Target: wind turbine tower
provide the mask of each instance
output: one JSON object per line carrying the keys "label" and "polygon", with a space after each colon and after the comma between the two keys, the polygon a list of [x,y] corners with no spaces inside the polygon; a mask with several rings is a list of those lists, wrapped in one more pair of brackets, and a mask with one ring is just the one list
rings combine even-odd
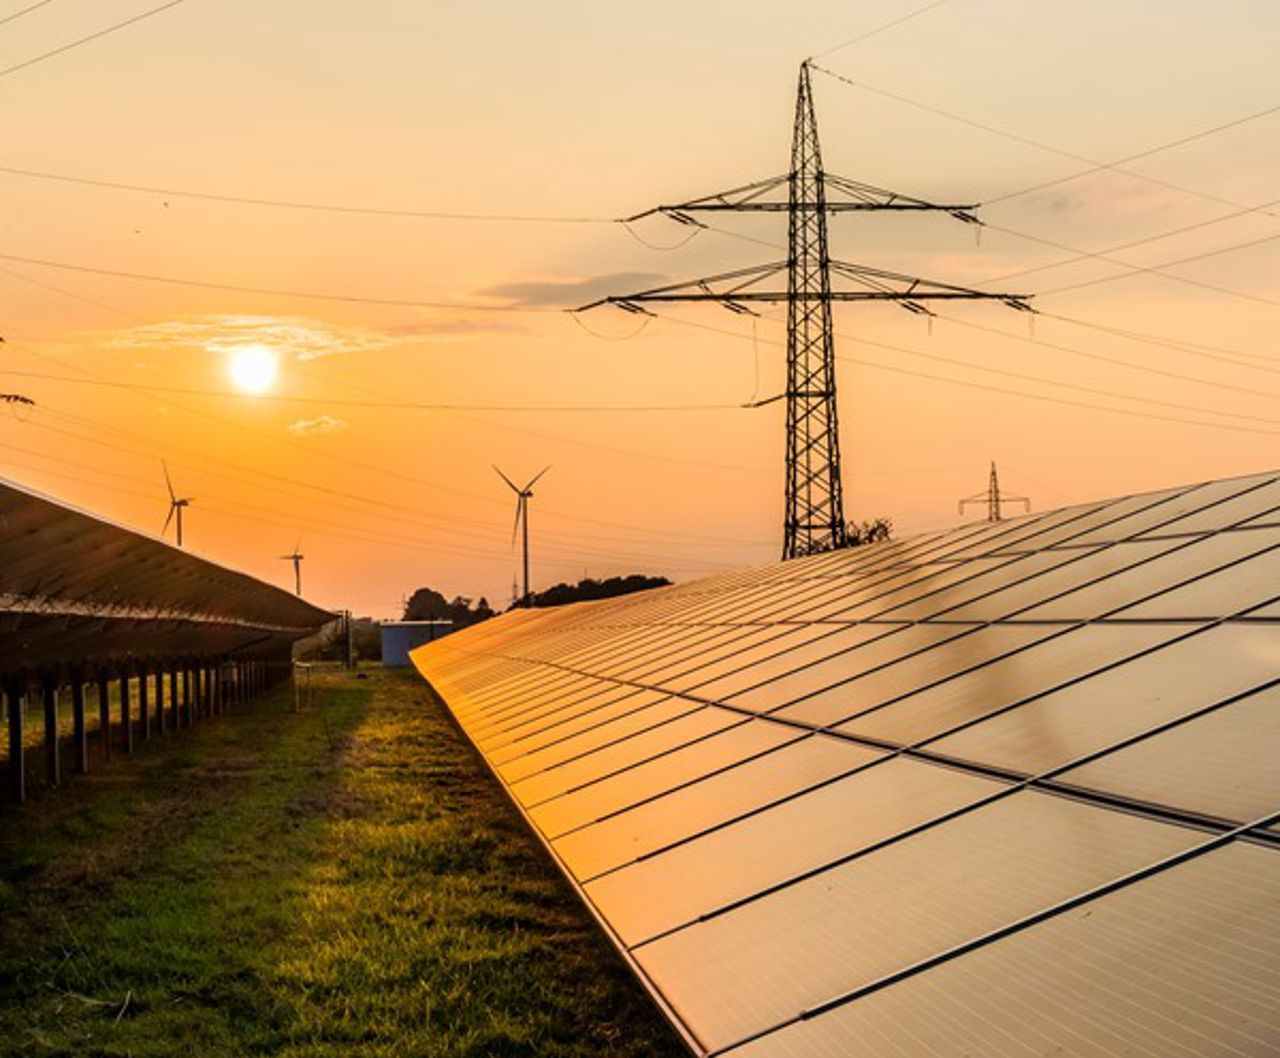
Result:
{"label": "wind turbine tower", "polygon": [[545,467],[521,489],[495,465],[494,470],[517,496],[517,504],[515,520],[513,527],[512,542],[514,546],[515,535],[518,530],[522,532],[523,594],[521,598],[522,604],[527,608],[530,604],[528,503],[533,496],[532,487],[551,467]]}
{"label": "wind turbine tower", "polygon": [[300,536],[295,546],[294,552],[288,555],[280,556],[281,560],[290,561],[293,563],[295,578],[295,592],[297,596],[302,597],[301,562],[305,556],[300,553]]}
{"label": "wind turbine tower", "polygon": [[162,536],[167,532],[171,522],[176,522],[176,546],[183,547],[183,510],[193,502],[194,498],[190,497],[180,498],[176,495],[172,481],[167,468],[167,464],[161,461],[170,498],[170,507],[162,531]]}

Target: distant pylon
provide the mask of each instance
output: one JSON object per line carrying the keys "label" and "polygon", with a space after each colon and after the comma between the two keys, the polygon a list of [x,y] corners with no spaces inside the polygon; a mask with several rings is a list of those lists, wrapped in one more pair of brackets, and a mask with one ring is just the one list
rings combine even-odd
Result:
{"label": "distant pylon", "polygon": [[[706,227],[694,213],[737,211],[786,212],[789,220],[789,250],[787,260],[599,300],[581,308],[610,303],[630,312],[653,316],[646,303],[715,301],[734,313],[756,315],[752,302],[787,302],[787,389],[782,395],[747,406],[758,406],[784,397],[786,402],[786,474],[783,559],[845,547],[849,537],[843,507],[836,396],[835,348],[831,305],[833,301],[890,300],[915,313],[933,315],[924,302],[936,300],[994,299],[1016,309],[1031,310],[1024,295],[985,292],[830,259],[827,236],[827,215],[834,212],[941,210],[966,223],[980,224],[971,205],[939,205],[827,173],[823,170],[808,62],[800,66],[789,173],[675,205],[662,205],[626,219],[630,222],[658,213],[687,226]],[[786,271],[786,290],[761,285]],[[846,283],[846,289],[832,290],[832,274]]]}
{"label": "distant pylon", "polygon": [[1002,521],[1002,503],[1023,503],[1024,513],[1030,511],[1030,498],[1002,493],[1000,489],[996,463],[991,461],[988,487],[985,493],[980,493],[960,500],[958,507],[960,515],[964,513],[966,505],[984,502],[987,506],[987,521],[992,522]]}

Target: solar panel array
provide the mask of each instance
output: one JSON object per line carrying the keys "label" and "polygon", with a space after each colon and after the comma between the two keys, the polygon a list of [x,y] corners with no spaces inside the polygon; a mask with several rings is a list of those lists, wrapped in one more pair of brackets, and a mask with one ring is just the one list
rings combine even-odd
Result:
{"label": "solar panel array", "polygon": [[414,658],[639,977],[696,1053],[763,1056],[1148,1055],[1163,1058],[1280,1054],[1280,475],[1268,474],[1146,494],[766,566],[616,600],[507,615],[422,648]]}
{"label": "solar panel array", "polygon": [[332,621],[336,616],[272,585],[36,493],[14,483],[0,480],[0,676],[39,672],[62,663],[240,652],[288,655],[289,644]]}

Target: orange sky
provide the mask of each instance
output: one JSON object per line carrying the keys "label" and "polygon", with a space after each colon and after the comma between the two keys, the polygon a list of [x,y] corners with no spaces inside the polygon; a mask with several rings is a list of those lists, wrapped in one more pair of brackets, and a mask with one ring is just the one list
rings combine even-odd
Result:
{"label": "orange sky", "polygon": [[[639,570],[679,577],[777,557],[782,507],[782,407],[731,407],[780,390],[783,364],[778,313],[752,323],[711,306],[672,309],[637,333],[637,319],[606,308],[580,320],[552,310],[594,296],[771,260],[781,251],[711,231],[676,250],[649,249],[617,224],[482,222],[308,211],[100,188],[0,173],[4,222],[0,239],[0,388],[36,398],[34,412],[0,418],[0,474],[153,533],[167,509],[160,457],[188,496],[187,543],[203,554],[288,586],[287,554],[301,533],[307,595],[318,603],[387,617],[416,586],[509,601],[513,502],[490,464],[521,480],[552,463],[532,505],[535,584]],[[949,309],[932,325],[888,305],[838,308],[842,437],[849,516],[891,515],[902,532],[954,522],[956,498],[984,488],[987,460],[998,459],[1006,486],[1044,506],[1277,466],[1279,207],[1247,211],[1279,197],[1280,115],[1269,115],[1130,163],[1147,181],[1108,171],[1017,196],[1089,165],[889,98],[888,92],[1084,158],[1111,162],[1280,104],[1274,49],[1280,10],[1269,2],[1029,5],[1012,0],[954,0],[818,60],[881,93],[814,75],[827,169],[934,201],[988,201],[984,236],[943,216],[842,216],[832,220],[833,253],[845,259],[972,286],[1048,264],[1006,285],[1037,296],[1038,321],[983,303]],[[6,73],[18,63],[155,6],[146,0],[56,0],[0,26],[0,166],[186,191],[381,209],[612,218],[784,171],[797,63],[923,6],[920,0],[795,4],[649,3],[645,5],[193,0],[47,61]],[[281,354],[279,383],[265,398],[233,394],[226,359],[241,344],[267,344]],[[32,260],[246,287],[518,311],[346,302],[158,283],[32,264]],[[721,411],[451,411],[357,406],[360,401],[466,406],[730,405]],[[1239,246],[1168,270],[1050,293],[1127,270],[1020,236],[1095,252],[1189,228],[1112,255],[1142,269]],[[786,237],[784,218],[739,217],[721,226],[772,244]],[[1198,348],[1137,342],[1052,316],[1172,338]],[[635,229],[649,243],[673,245],[687,232],[658,218]],[[0,21],[31,4],[0,0]]]}

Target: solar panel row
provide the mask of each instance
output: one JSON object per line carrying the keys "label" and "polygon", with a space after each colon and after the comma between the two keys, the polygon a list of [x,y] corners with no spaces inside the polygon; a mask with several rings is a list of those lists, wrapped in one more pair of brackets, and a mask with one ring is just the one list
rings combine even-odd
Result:
{"label": "solar panel row", "polygon": [[613,939],[698,1054],[769,1055],[1269,1055],[1280,1052],[1280,682],[1280,476],[1270,474],[1164,491],[756,568],[613,601],[507,615],[421,649],[414,658]]}

